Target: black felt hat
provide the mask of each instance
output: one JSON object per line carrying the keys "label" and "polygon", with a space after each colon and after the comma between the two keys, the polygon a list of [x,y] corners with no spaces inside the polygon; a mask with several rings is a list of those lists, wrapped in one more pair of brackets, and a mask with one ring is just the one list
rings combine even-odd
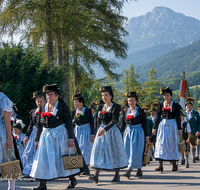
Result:
{"label": "black felt hat", "polygon": [[125,93],[126,96],[129,97],[137,97],[136,92],[129,92]]}
{"label": "black felt hat", "polygon": [[164,95],[164,94],[169,93],[172,97],[172,89],[168,86],[166,86],[160,89],[160,93]]}
{"label": "black felt hat", "polygon": [[73,95],[72,98],[74,100],[76,100],[80,98],[84,98],[83,97],[81,93],[77,93]]}
{"label": "black felt hat", "polygon": [[40,91],[35,91],[37,92],[33,92],[33,98],[37,98],[39,96],[44,96],[44,92]]}
{"label": "black felt hat", "polygon": [[45,92],[48,93],[46,92],[58,91],[61,89],[57,87],[57,84],[46,84],[43,88],[43,92]]}
{"label": "black felt hat", "polygon": [[113,91],[111,86],[101,86],[100,89],[101,92],[107,91],[111,92],[114,91],[114,89]]}

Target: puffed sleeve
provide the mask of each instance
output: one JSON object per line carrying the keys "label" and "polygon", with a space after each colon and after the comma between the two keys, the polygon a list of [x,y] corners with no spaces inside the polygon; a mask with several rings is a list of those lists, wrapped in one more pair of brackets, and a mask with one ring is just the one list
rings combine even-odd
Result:
{"label": "puffed sleeve", "polygon": [[72,125],[75,126],[75,123],[74,118],[76,110],[72,110],[71,113],[72,121]]}
{"label": "puffed sleeve", "polygon": [[158,125],[159,125],[162,113],[162,107],[161,103],[158,104],[157,113],[155,119],[155,120],[154,124],[153,129],[156,129],[157,131]]}
{"label": "puffed sleeve", "polygon": [[120,129],[121,133],[123,134],[125,130],[126,125],[125,121],[126,117],[126,111],[124,110],[123,109],[121,122]]}
{"label": "puffed sleeve", "polygon": [[112,105],[114,106],[112,113],[112,118],[110,122],[108,123],[104,129],[107,131],[111,128],[116,124],[118,123],[120,110],[120,106],[116,104]]}
{"label": "puffed sleeve", "polygon": [[5,95],[2,99],[1,104],[2,110],[8,112],[12,112],[13,110],[13,102],[6,96]]}
{"label": "puffed sleeve", "polygon": [[143,109],[139,108],[140,110],[140,116],[142,124],[142,127],[144,131],[145,137],[149,137],[148,127],[147,123],[147,119],[146,114]]}
{"label": "puffed sleeve", "polygon": [[178,129],[179,130],[183,131],[182,130],[181,125],[180,112],[180,108],[178,103],[175,103],[175,115]]}
{"label": "puffed sleeve", "polygon": [[38,142],[41,134],[42,132],[42,124],[40,123],[42,110],[42,107],[40,107],[39,112],[39,114],[37,118],[37,126],[36,131],[35,142]]}
{"label": "puffed sleeve", "polygon": [[68,105],[65,103],[64,102],[63,108],[62,115],[64,122],[66,125],[67,126],[65,126],[68,132],[69,138],[70,139],[74,139],[74,134],[73,130],[72,119]]}
{"label": "puffed sleeve", "polygon": [[36,109],[32,110],[29,112],[29,120],[30,120],[26,134],[26,136],[30,137],[31,133],[33,129],[34,124],[33,123],[33,119],[32,115],[34,114],[35,110]]}
{"label": "puffed sleeve", "polygon": [[94,119],[92,115],[91,109],[87,109],[88,111],[89,120],[91,132],[91,135],[94,135]]}

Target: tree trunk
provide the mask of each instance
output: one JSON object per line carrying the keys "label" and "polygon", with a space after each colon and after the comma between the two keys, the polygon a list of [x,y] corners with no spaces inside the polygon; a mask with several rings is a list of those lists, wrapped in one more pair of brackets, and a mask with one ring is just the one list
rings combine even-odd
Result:
{"label": "tree trunk", "polygon": [[70,103],[69,88],[69,51],[68,46],[64,51],[64,60],[66,67],[66,74],[67,72],[65,80],[63,84],[63,90],[65,93],[64,101],[66,102],[70,109]]}
{"label": "tree trunk", "polygon": [[74,49],[73,58],[74,64],[73,62],[74,70],[74,94],[78,92],[77,85],[77,75],[78,71],[77,73],[78,69],[78,58],[76,57],[78,57],[76,53],[76,46],[74,42]]}
{"label": "tree trunk", "polygon": [[61,66],[63,65],[63,58],[62,45],[61,40],[61,36],[60,34],[57,38],[57,64]]}
{"label": "tree trunk", "polygon": [[47,63],[50,62],[52,63],[53,61],[53,48],[52,33],[52,28],[51,13],[51,3],[48,1],[46,1],[46,23],[47,27],[46,34],[46,53]]}

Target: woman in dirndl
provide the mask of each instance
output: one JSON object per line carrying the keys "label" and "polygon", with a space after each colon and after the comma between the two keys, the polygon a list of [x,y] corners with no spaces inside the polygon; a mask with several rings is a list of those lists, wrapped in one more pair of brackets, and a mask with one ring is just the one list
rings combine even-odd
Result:
{"label": "woman in dirndl", "polygon": [[128,98],[128,103],[129,107],[128,109],[123,111],[122,116],[121,131],[123,134],[124,144],[125,148],[128,158],[128,163],[127,172],[123,175],[129,179],[130,178],[132,169],[138,169],[137,173],[136,173],[135,177],[139,177],[143,174],[141,169],[142,167],[143,156],[145,141],[148,145],[149,141],[149,134],[148,130],[146,114],[143,109],[140,108],[137,103],[138,103],[138,98],[136,94],[136,92],[129,92],[125,94]]}
{"label": "woman in dirndl", "polygon": [[109,170],[115,170],[115,176],[111,182],[117,182],[121,180],[119,174],[120,168],[124,168],[127,167],[128,161],[125,150],[123,145],[123,141],[121,133],[118,127],[118,123],[120,108],[120,106],[112,101],[114,97],[113,92],[111,86],[103,86],[99,89],[102,93],[102,97],[104,104],[99,104],[102,106],[98,106],[98,115],[97,119],[99,124],[96,126],[99,126],[92,150],[90,164],[94,169],[95,167],[95,172],[94,176],[89,178],[89,180],[98,183],[98,178],[100,169]]}
{"label": "woman in dirndl", "polygon": [[33,97],[35,100],[35,101],[37,108],[30,111],[29,115],[30,120],[26,134],[26,136],[24,140],[27,145],[21,158],[23,166],[23,173],[25,176],[23,177],[29,177],[31,170],[35,154],[35,148],[34,150],[35,141],[36,129],[37,123],[37,119],[39,114],[39,110],[40,106],[44,105],[46,100],[45,99],[44,93],[40,91],[37,91],[33,93]]}
{"label": "woman in dirndl", "polygon": [[[13,143],[14,145],[14,141],[12,136],[11,127],[11,123],[10,121],[12,113],[13,108],[13,104],[11,100],[2,92],[0,92],[0,164],[1,164],[8,161],[8,157],[6,155],[6,149],[9,149],[14,148]],[[8,180],[8,189],[13,190],[15,190],[15,180]],[[4,78],[3,76],[0,72],[0,88],[1,86],[1,81],[2,83]],[[12,155],[12,159],[14,159],[14,155]],[[15,144],[15,149],[17,149],[16,145]],[[0,177],[1,175],[1,169],[0,171]]]}
{"label": "woman in dirndl", "polygon": [[[81,169],[75,169],[65,170],[63,162],[62,157],[63,156],[68,154],[68,147],[75,147],[71,114],[69,109],[66,103],[60,99],[60,95],[59,88],[57,88],[57,84],[53,84],[44,86],[43,91],[46,92],[46,97],[47,103],[40,107],[36,132],[35,145],[35,149],[37,149],[31,171],[30,176],[37,179],[40,179],[40,184],[37,188],[33,188],[33,190],[47,190],[46,181],[51,180],[57,178],[65,177],[69,177],[70,181],[68,188],[74,188],[77,183],[74,175],[79,173]],[[71,148],[70,154],[74,154],[74,150],[75,149]]]}
{"label": "woman in dirndl", "polygon": [[[152,133],[155,135],[158,128],[157,135],[155,151],[155,156],[156,160],[159,160],[159,167],[154,170],[157,171],[163,171],[163,161],[169,161],[171,162],[173,166],[172,171],[177,171],[178,167],[175,162],[179,160],[179,150],[178,148],[179,138],[182,134],[181,124],[180,113],[180,109],[179,104],[174,102],[171,100],[172,94],[172,89],[167,86],[162,88],[161,87],[161,92],[165,101],[161,103],[159,103]],[[163,120],[160,123],[160,119],[162,115]]]}
{"label": "woman in dirndl", "polygon": [[91,152],[94,140],[94,121],[91,110],[84,105],[85,101],[81,93],[78,93],[73,95],[74,104],[75,110],[74,109],[71,113],[72,117],[74,126],[75,124],[74,133],[76,138],[80,149],[82,153],[84,159],[87,166],[86,170],[81,174],[86,175],[90,174],[90,172],[88,166],[90,164],[90,160]]}

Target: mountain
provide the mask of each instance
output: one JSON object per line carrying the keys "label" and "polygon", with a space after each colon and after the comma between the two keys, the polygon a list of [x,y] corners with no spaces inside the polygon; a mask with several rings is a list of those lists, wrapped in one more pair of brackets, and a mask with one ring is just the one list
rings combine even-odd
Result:
{"label": "mountain", "polygon": [[160,44],[143,50],[129,54],[128,55],[126,60],[122,60],[118,61],[117,59],[117,62],[121,63],[122,66],[123,64],[123,68],[128,67],[129,67],[130,63],[133,63],[135,67],[137,67],[154,60],[161,56],[177,49],[177,44],[172,43],[168,43],[166,44]]}
{"label": "mountain", "polygon": [[199,40],[194,43],[186,47],[182,48],[180,48],[174,51],[160,57],[155,60],[145,64],[136,68],[136,73],[140,75],[140,82],[144,82],[144,81],[148,80],[148,75],[150,68],[154,66],[154,69],[158,71],[156,75],[160,81],[164,84],[171,86],[173,85],[174,90],[179,88],[180,79],[181,79],[183,70],[184,71],[186,71],[187,81],[188,79],[189,86],[198,85],[200,84],[200,40]]}
{"label": "mountain", "polygon": [[175,43],[179,47],[183,47],[188,45],[200,39],[200,20],[190,17],[186,16],[181,13],[177,13],[170,9],[165,7],[155,7],[152,11],[143,16],[135,17],[131,18],[126,26],[126,30],[129,32],[129,36],[124,39],[128,44],[130,46],[128,54],[161,44],[171,43]]}

